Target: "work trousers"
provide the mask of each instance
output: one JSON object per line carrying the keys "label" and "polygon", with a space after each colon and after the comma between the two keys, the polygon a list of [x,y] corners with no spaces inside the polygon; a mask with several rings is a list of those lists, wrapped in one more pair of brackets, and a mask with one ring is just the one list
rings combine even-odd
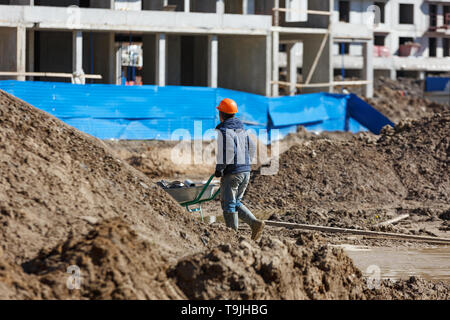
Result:
{"label": "work trousers", "polygon": [[244,194],[249,182],[250,172],[242,172],[244,173],[227,174],[221,178],[221,203],[225,222],[227,226],[237,231],[238,229],[238,218],[242,220],[252,227],[254,222],[257,220],[250,210],[241,203]]}

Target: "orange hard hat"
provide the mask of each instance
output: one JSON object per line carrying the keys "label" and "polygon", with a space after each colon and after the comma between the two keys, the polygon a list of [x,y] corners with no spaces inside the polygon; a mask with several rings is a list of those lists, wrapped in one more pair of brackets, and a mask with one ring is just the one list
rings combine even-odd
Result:
{"label": "orange hard hat", "polygon": [[237,112],[237,105],[235,101],[231,99],[227,98],[226,98],[222,100],[217,108],[220,111],[229,114],[236,114]]}

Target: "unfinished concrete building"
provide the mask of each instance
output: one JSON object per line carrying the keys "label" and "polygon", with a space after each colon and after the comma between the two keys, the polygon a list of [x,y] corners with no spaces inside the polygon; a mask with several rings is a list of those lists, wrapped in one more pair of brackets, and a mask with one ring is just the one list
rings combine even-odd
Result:
{"label": "unfinished concrete building", "polygon": [[[137,69],[128,61],[128,66],[133,66],[132,78],[139,77],[143,84],[221,87],[270,96],[278,96],[282,87],[287,94],[333,90],[333,45],[335,41],[330,23],[333,10],[333,0],[85,0],[0,0],[0,79],[6,79],[85,82],[121,84],[131,76],[124,71],[123,53],[124,44],[142,49],[142,60]],[[365,76],[366,95],[371,96],[372,81],[370,55],[366,55],[365,63],[368,67]],[[285,79],[280,79],[280,70],[284,60],[286,64],[287,75]],[[363,40],[371,53],[371,41]]]}
{"label": "unfinished concrete building", "polygon": [[[450,1],[422,0],[380,0],[376,1],[360,0],[334,0],[333,27],[335,36],[344,33],[350,33],[361,38],[374,38],[373,56],[373,67],[375,71],[375,76],[383,75],[394,79],[397,75],[423,78],[428,74],[450,72]],[[352,76],[359,77],[363,68],[362,46],[354,41],[342,42],[336,42],[333,48],[335,75],[344,73],[348,77]],[[378,20],[372,25],[374,11],[378,13]]]}

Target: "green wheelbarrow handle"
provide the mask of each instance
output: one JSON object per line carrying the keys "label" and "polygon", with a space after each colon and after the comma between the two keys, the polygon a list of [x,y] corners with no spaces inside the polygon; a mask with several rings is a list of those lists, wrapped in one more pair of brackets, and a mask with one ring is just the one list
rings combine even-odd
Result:
{"label": "green wheelbarrow handle", "polygon": [[203,187],[201,191],[194,200],[189,201],[181,203],[181,205],[185,206],[188,210],[189,212],[188,206],[195,204],[202,203],[202,202],[211,201],[215,199],[219,193],[220,192],[220,188],[210,197],[206,199],[200,200],[206,190],[215,176],[214,174],[212,175],[211,175],[207,182]]}

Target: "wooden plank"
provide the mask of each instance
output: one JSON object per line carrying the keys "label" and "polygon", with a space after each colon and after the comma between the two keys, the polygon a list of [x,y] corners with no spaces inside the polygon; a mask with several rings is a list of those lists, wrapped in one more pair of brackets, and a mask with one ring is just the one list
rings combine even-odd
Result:
{"label": "wooden plank", "polygon": [[282,222],[266,220],[265,223],[267,226],[282,227],[296,229],[334,233],[339,233],[359,235],[373,237],[391,238],[404,240],[417,241],[422,241],[436,243],[441,243],[450,244],[450,238],[429,237],[425,236],[409,235],[403,234],[382,232],[342,228],[312,225]]}
{"label": "wooden plank", "polygon": [[[53,77],[68,78],[72,78],[74,74],[70,73],[64,73],[44,72],[15,72],[9,71],[7,72],[0,72],[0,76],[26,76],[47,77]],[[102,79],[102,75],[95,75],[85,74],[80,76],[89,79]]]}
{"label": "wooden plank", "polygon": [[309,71],[305,84],[309,84],[310,81],[314,73],[317,66],[319,60],[325,47],[327,41],[329,36],[329,28],[328,31],[324,36],[323,38],[317,54],[314,59],[313,64],[310,70]]}
{"label": "wooden plank", "polygon": [[383,222],[377,224],[374,226],[384,226],[395,223],[408,217],[409,217],[409,214],[405,214],[401,215],[392,219],[387,220]]}

